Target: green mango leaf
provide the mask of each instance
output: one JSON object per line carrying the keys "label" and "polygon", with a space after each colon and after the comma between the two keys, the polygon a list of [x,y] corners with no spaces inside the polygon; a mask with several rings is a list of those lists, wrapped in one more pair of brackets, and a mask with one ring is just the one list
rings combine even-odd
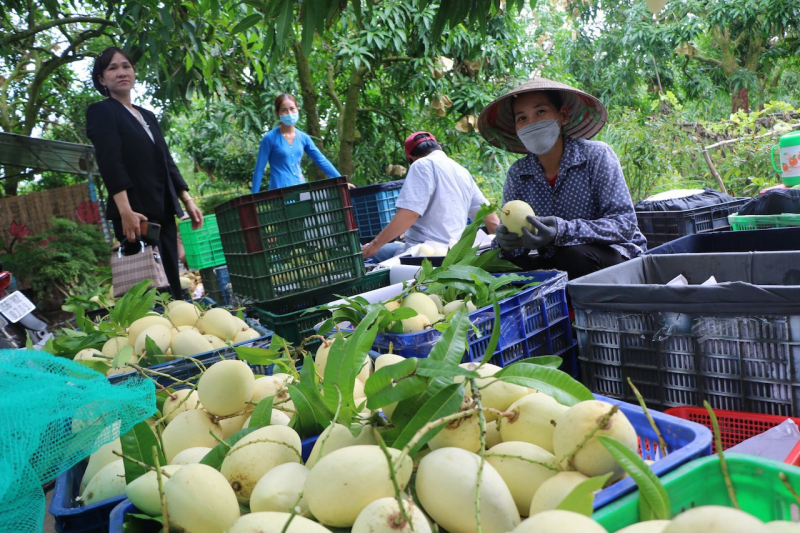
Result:
{"label": "green mango leaf", "polygon": [[602,476],[592,477],[582,482],[578,485],[557,505],[556,509],[575,512],[589,517],[593,514],[594,494],[596,491],[601,490],[611,476],[612,472]]}
{"label": "green mango leaf", "polygon": [[270,343],[269,350],[278,353],[287,350],[293,345],[280,336],[274,333]]}
{"label": "green mango leaf", "polygon": [[383,367],[376,371],[366,380],[364,394],[369,398],[379,391],[391,386],[392,384],[412,375],[415,371],[417,367],[417,358],[408,358],[401,362]]}
{"label": "green mango leaf", "polygon": [[291,425],[303,438],[318,435],[333,419],[334,412],[329,409],[317,386],[317,382],[313,360],[310,355],[305,355],[302,367],[299,372],[299,380],[295,383],[288,386],[291,399],[298,413],[292,419]]}
{"label": "green mango leaf", "polygon": [[473,246],[478,231],[486,216],[495,211],[495,206],[489,206],[487,205],[480,208],[472,223],[465,228],[458,242],[453,246],[450,249],[443,260],[440,268],[446,269],[462,261],[467,257],[475,257],[475,252]]}
{"label": "green mango leaf", "polygon": [[259,13],[248,16],[242,20],[231,30],[231,34],[235,34],[243,32],[263,20],[263,15]]}
{"label": "green mango leaf", "polygon": [[395,403],[411,398],[425,391],[427,387],[427,381],[421,377],[415,376],[409,376],[406,378],[400,379],[396,385],[385,388],[368,397],[367,403],[367,407],[374,410]]}
{"label": "green mango leaf", "polygon": [[397,321],[417,316],[418,313],[414,309],[405,307],[401,307],[390,312],[390,317],[392,321]]}
{"label": "green mango leaf", "polygon": [[324,336],[333,330],[337,322],[331,317],[326,320],[322,323],[317,331],[318,335]]}
{"label": "green mango leaf", "polygon": [[639,511],[640,521],[655,520],[669,520],[671,507],[669,495],[659,479],[652,470],[637,453],[631,450],[615,439],[604,436],[596,436],[597,439],[636,483],[639,489]]}
{"label": "green mango leaf", "polygon": [[164,355],[163,351],[160,348],[153,339],[146,335],[145,340],[145,356],[157,356]]}
{"label": "green mango leaf", "polygon": [[550,356],[536,356],[525,359],[518,361],[519,363],[526,364],[540,365],[557,369],[564,363],[562,357],[549,355]]}
{"label": "green mango leaf", "polygon": [[272,346],[268,349],[252,347],[245,347],[234,347],[234,351],[236,352],[238,359],[245,361],[253,365],[267,365],[274,364],[280,357],[280,353],[272,348]]}
{"label": "green mango leaf", "polygon": [[448,328],[444,331],[431,350],[427,359],[434,361],[445,362],[452,366],[457,366],[463,360],[467,345],[467,332],[470,325],[469,314],[465,307],[461,307],[450,320]]}
{"label": "green mango leaf", "polygon": [[338,421],[347,427],[356,409],[353,399],[354,383],[357,375],[360,371],[377,334],[377,322],[382,306],[374,306],[363,319],[346,341],[338,340],[331,345],[326,365],[323,384],[324,400],[329,410],[335,413],[341,400],[341,406],[338,410]]}
{"label": "green mango leaf", "polygon": [[458,376],[464,376],[467,378],[473,378],[477,379],[481,377],[477,372],[448,362],[432,360],[428,358],[423,358],[418,360],[416,375],[422,377],[439,377],[454,378]]}
{"label": "green mango leaf", "polygon": [[239,430],[224,441],[227,445],[220,443],[218,444],[207,453],[200,462],[200,464],[208,465],[217,470],[220,470],[222,464],[230,448],[240,440],[249,434],[259,429],[258,427],[250,427]]}
{"label": "green mango leaf", "polygon": [[92,369],[93,370],[100,373],[104,375],[112,368],[109,364],[102,361],[92,360],[81,360],[77,362]]}
{"label": "green mango leaf", "polygon": [[[129,361],[130,362],[134,354],[134,348],[128,344],[125,344],[114,357],[112,361],[112,366],[115,368],[119,368],[126,365]],[[149,336],[146,339],[146,343],[151,343],[155,344]]]}
{"label": "green mango leaf", "polygon": [[270,396],[263,399],[258,403],[253,411],[247,428],[261,427],[270,425],[272,413],[274,396]]}
{"label": "green mango leaf", "polygon": [[535,389],[551,396],[563,405],[571,406],[582,401],[594,399],[592,393],[583,385],[564,372],[547,366],[516,362],[497,373],[495,377],[503,381]]}
{"label": "green mango leaf", "polygon": [[[122,454],[143,463],[154,467],[156,466],[153,455],[153,447],[157,447],[158,459],[161,466],[168,464],[160,444],[158,438],[146,421],[138,422],[128,433],[121,436],[121,444]],[[141,466],[123,457],[126,481],[126,484],[129,484],[140,476],[145,474],[148,470]]]}
{"label": "green mango leaf", "polygon": [[[430,398],[403,429],[399,436],[392,446],[397,449],[401,449],[407,445],[418,431],[424,427],[427,423],[452,414],[458,411],[461,406],[464,395],[464,384],[450,384]],[[443,424],[427,433],[411,451],[410,455],[417,453],[426,443],[443,429]]]}
{"label": "green mango leaf", "polygon": [[157,289],[150,289],[151,280],[143,280],[130,289],[125,295],[117,300],[114,306],[110,309],[109,318],[111,322],[116,323],[119,327],[124,328],[129,327],[131,323],[143,317],[153,308],[156,298]]}
{"label": "green mango leaf", "polygon": [[431,398],[453,382],[452,379],[440,377],[429,380],[427,389],[420,395],[400,402],[393,413],[392,420],[393,424],[397,426],[404,427]]}

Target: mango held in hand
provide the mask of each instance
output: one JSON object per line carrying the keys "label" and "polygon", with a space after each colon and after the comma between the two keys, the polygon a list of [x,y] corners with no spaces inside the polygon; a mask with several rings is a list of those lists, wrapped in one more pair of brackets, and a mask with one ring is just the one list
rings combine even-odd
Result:
{"label": "mango held in hand", "polygon": [[522,228],[527,228],[532,234],[536,234],[537,230],[525,219],[529,216],[536,216],[531,206],[525,202],[520,200],[512,200],[503,205],[501,209],[500,218],[503,225],[508,231],[521,237],[523,236]]}

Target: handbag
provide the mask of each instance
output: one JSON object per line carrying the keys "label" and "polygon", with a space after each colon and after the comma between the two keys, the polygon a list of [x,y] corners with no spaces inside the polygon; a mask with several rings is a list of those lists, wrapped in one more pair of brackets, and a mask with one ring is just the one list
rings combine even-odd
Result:
{"label": "handbag", "polygon": [[135,285],[144,280],[152,280],[152,285],[157,288],[170,286],[169,285],[158,249],[139,240],[141,247],[140,252],[129,255],[123,255],[123,246],[127,240],[123,240],[122,245],[111,253],[111,266],[114,297],[118,298],[122,296]]}

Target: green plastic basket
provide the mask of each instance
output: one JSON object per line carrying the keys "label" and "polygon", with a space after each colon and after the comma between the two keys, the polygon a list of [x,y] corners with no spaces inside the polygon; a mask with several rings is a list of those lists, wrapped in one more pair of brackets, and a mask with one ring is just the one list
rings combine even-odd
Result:
{"label": "green plastic basket", "polygon": [[790,213],[777,215],[743,215],[731,214],[728,218],[732,228],[735,231],[753,230],[773,228],[794,227],[800,227],[800,214],[791,214]]}
{"label": "green plastic basket", "polygon": [[[248,313],[260,320],[262,325],[297,346],[306,338],[315,334],[314,326],[330,316],[330,312],[325,310],[304,314],[304,310],[337,300],[339,296],[354,296],[389,285],[389,269],[369,273],[362,279],[342,285],[323,294],[319,294],[288,300],[280,304],[255,307]],[[306,348],[314,354],[321,341],[316,339],[306,344]]]}
{"label": "green plastic basket", "polygon": [[[725,454],[726,460],[734,489],[741,509],[764,521],[797,519],[799,505],[778,477],[782,471],[794,487],[800,488],[800,469],[784,463],[742,454]],[[675,516],[681,512],[694,507],[709,505],[732,506],[721,471],[719,459],[717,455],[693,460],[660,479],[671,499],[671,517]],[[594,513],[593,518],[611,533],[639,522],[639,495],[637,491],[611,503]]]}
{"label": "green plastic basket", "polygon": [[217,222],[216,215],[211,214],[204,217],[203,227],[194,231],[191,226],[191,220],[184,220],[179,222],[179,229],[186,256],[187,262],[190,269],[197,270],[224,265],[226,263]]}
{"label": "green plastic basket", "polygon": [[330,291],[332,286],[364,277],[365,269],[346,178],[334,178],[248,195],[233,199],[215,208],[233,292],[257,303],[265,303],[315,292]]}

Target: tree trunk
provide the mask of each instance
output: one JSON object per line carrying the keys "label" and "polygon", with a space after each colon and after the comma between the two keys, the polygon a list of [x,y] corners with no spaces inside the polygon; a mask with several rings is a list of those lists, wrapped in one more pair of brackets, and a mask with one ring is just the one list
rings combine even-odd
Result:
{"label": "tree trunk", "polygon": [[738,90],[735,90],[732,95],[732,112],[735,113],[740,109],[748,112],[750,111],[749,96],[749,88],[743,87]]}
{"label": "tree trunk", "polygon": [[359,68],[354,68],[351,74],[344,105],[344,112],[339,116],[340,128],[340,144],[338,164],[338,170],[343,175],[352,176],[354,170],[353,161],[353,152],[355,143],[356,123],[358,108],[358,103],[360,92],[365,76],[368,71],[368,67],[361,67]]}
{"label": "tree trunk", "polygon": [[[322,138],[320,122],[317,104],[318,96],[313,84],[308,59],[303,53],[300,41],[294,39],[293,44],[293,49],[296,61],[298,76],[303,102],[303,109],[307,117],[306,131],[314,140],[318,148],[324,153],[324,146]],[[315,165],[311,165],[308,177],[309,181],[315,181],[323,179],[327,177],[321,169]]]}

